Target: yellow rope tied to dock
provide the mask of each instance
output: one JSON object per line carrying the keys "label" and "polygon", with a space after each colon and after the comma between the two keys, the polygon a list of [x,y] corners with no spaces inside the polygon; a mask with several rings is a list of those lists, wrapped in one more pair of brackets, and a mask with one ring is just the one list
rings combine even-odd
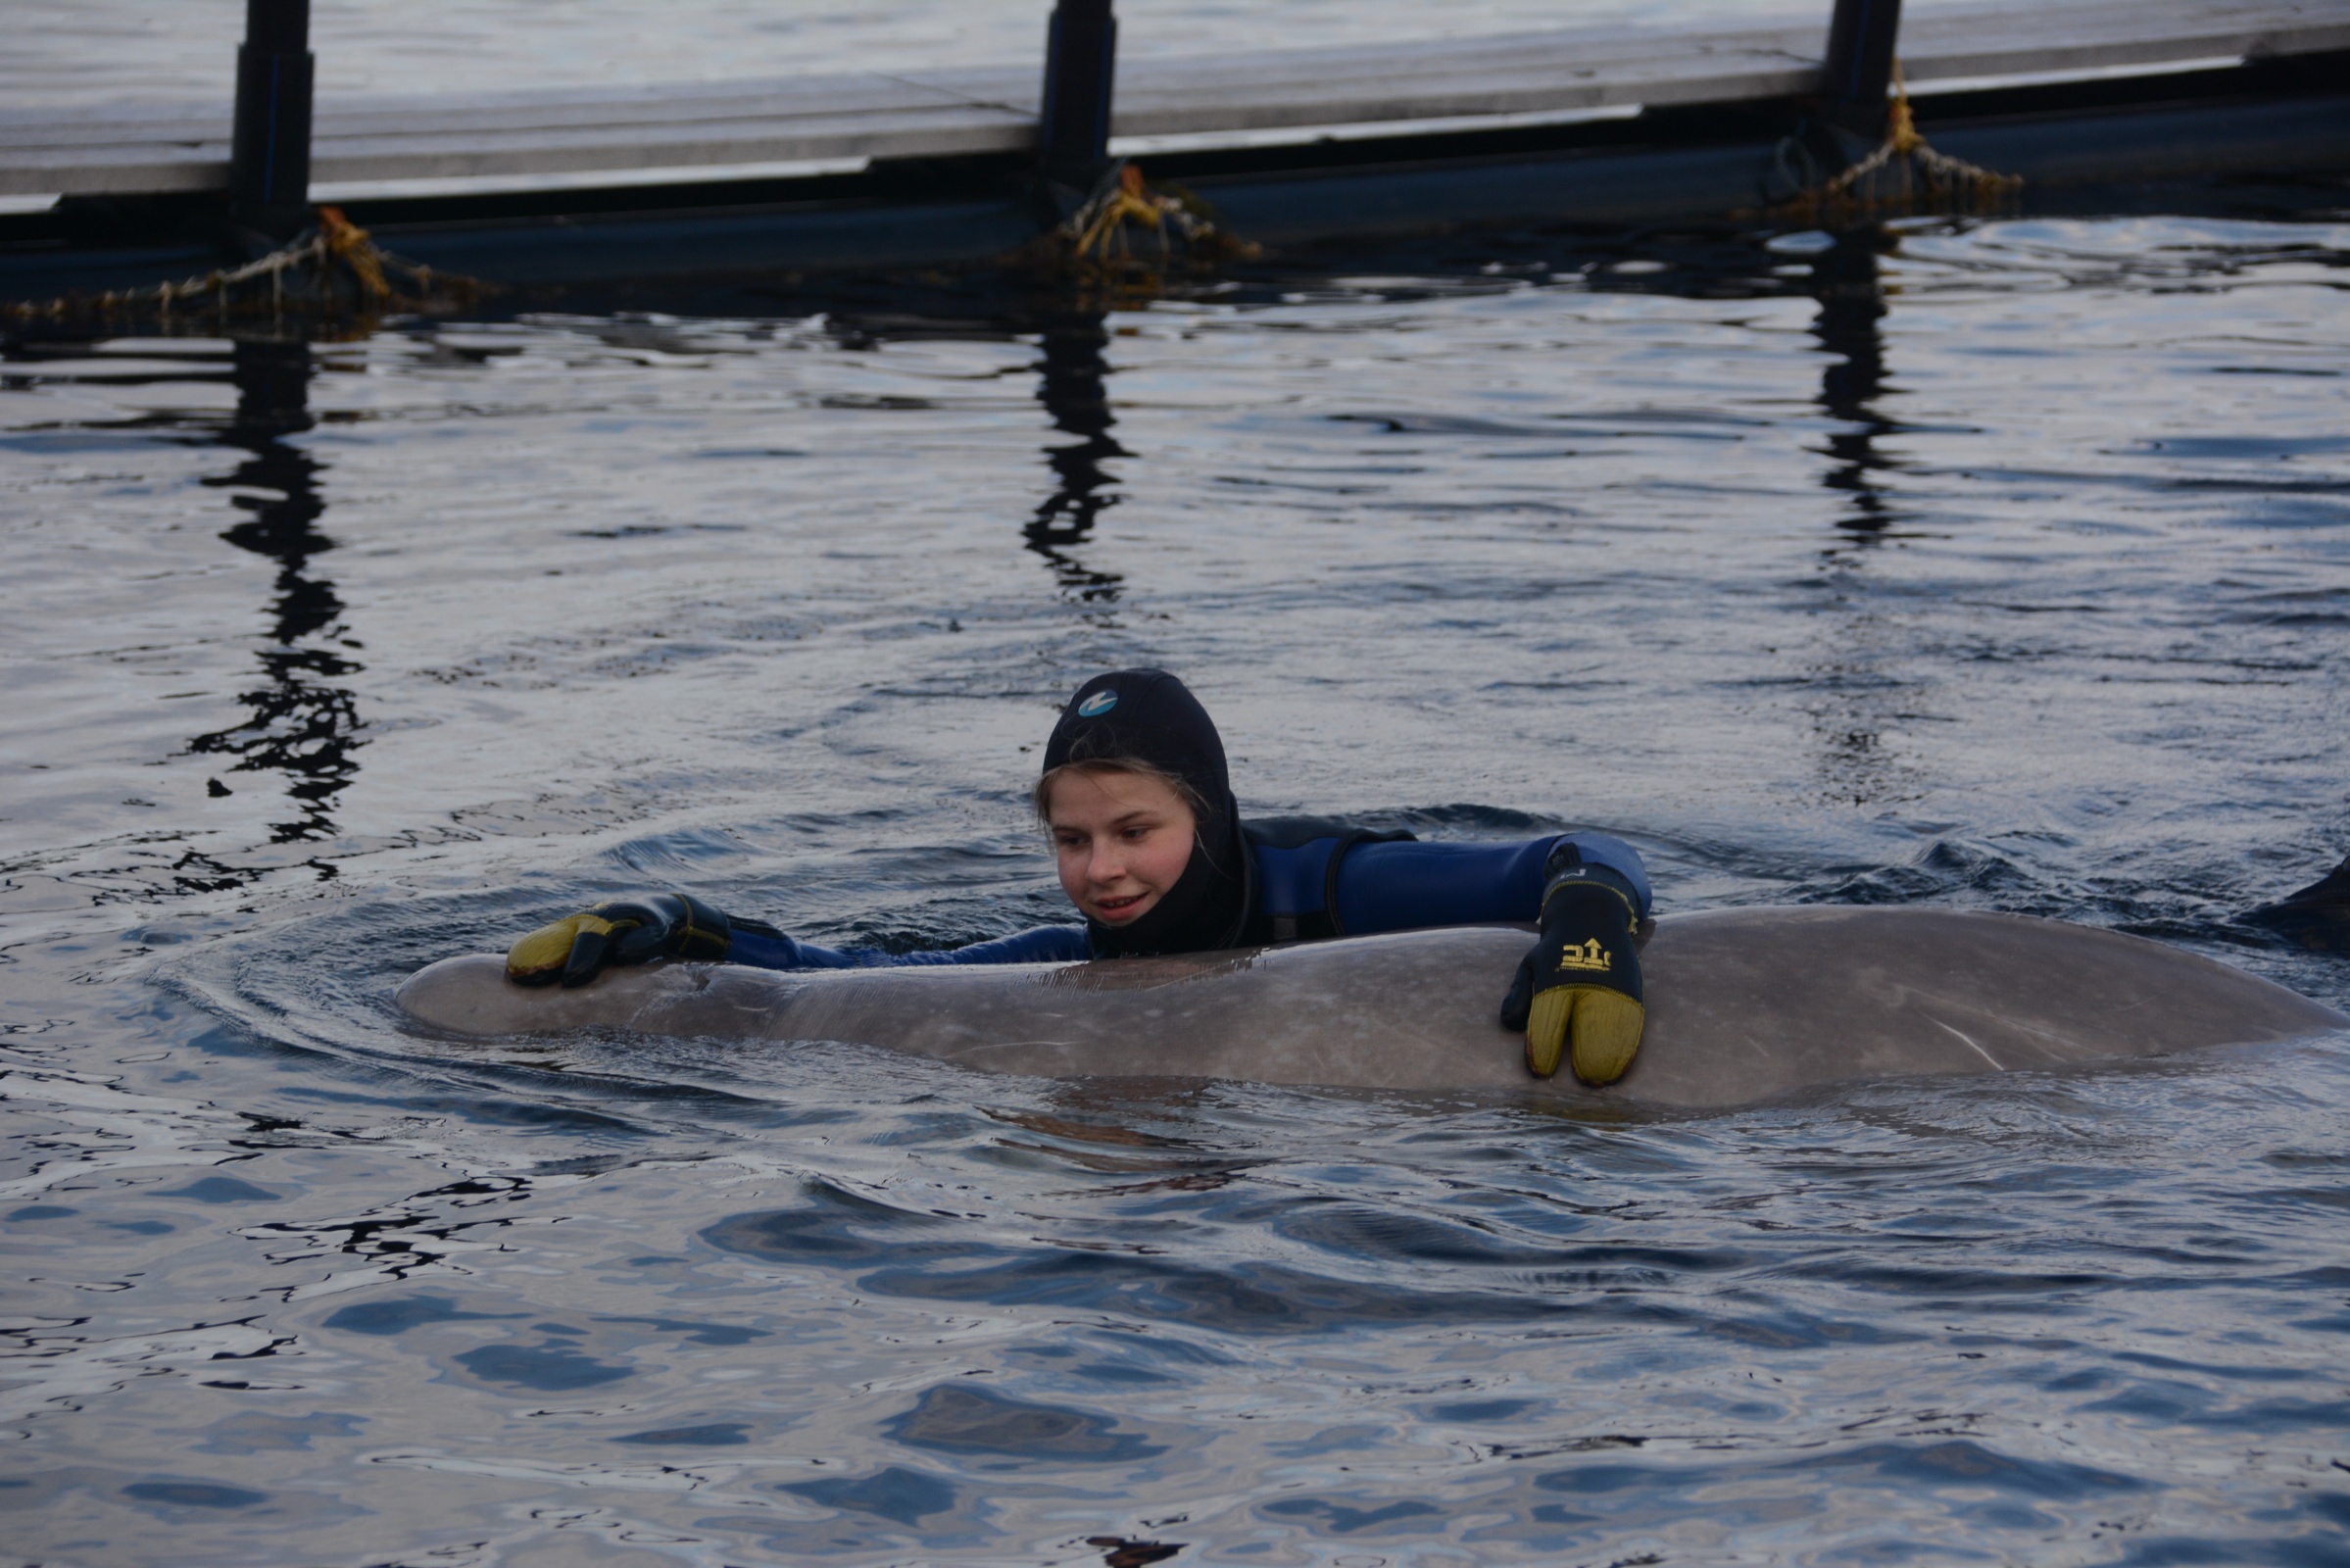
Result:
{"label": "yellow rope tied to dock", "polygon": [[[1935,151],[1918,131],[1897,57],[1892,66],[1893,100],[1889,108],[1885,139],[1876,150],[1832,178],[1770,210],[1770,218],[1811,220],[1856,219],[1885,211],[1909,212],[1988,213],[2023,187],[2023,177],[2002,174]],[[1877,175],[1897,166],[1900,172],[1898,192],[1880,196]]]}
{"label": "yellow rope tied to dock", "polygon": [[1131,279],[1157,275],[1171,270],[1204,270],[1223,261],[1250,259],[1262,253],[1259,248],[1229,233],[1217,224],[1209,204],[1178,185],[1151,188],[1138,165],[1126,163],[1084,204],[1071,214],[1050,237],[1064,266],[1091,276],[1111,275]]}
{"label": "yellow rope tied to dock", "polygon": [[[416,309],[478,299],[488,287],[473,278],[440,272],[378,248],[367,230],[349,221],[338,207],[318,207],[315,225],[286,246],[239,267],[147,288],[0,306],[0,317],[22,320],[61,320],[82,316],[118,317],[149,312],[169,318],[175,306],[209,303],[221,315],[258,316],[266,297],[269,316],[283,316],[292,303],[314,312],[374,314],[392,306]],[[297,286],[309,282],[308,297],[289,299],[289,278]]]}

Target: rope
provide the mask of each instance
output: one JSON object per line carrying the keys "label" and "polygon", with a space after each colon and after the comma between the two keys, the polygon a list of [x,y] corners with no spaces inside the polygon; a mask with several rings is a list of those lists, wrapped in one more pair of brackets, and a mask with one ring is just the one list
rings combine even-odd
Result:
{"label": "rope", "polygon": [[[1892,65],[1892,95],[1885,139],[1874,152],[1823,183],[1812,185],[1768,212],[1771,218],[1795,220],[1857,219],[1883,210],[1984,213],[1992,211],[2024,185],[2022,176],[2002,174],[1935,151],[1918,131],[1897,57]],[[1878,195],[1877,174],[1896,166],[1900,172],[1900,190],[1889,198]],[[1786,145],[1782,144],[1779,167],[1786,167]]]}
{"label": "rope", "polygon": [[317,310],[330,311],[343,302],[336,299],[338,280],[347,280],[352,303],[365,313],[395,305],[421,307],[435,303],[470,301],[487,292],[487,285],[463,275],[440,273],[376,247],[367,230],[351,223],[338,207],[318,207],[314,226],[280,249],[239,267],[147,288],[0,305],[0,317],[16,320],[62,319],[82,315],[117,316],[153,311],[169,318],[175,305],[210,300],[221,314],[253,314],[260,303],[261,285],[267,283],[269,314],[278,317],[286,312],[289,276],[299,283],[307,270]]}
{"label": "rope", "polygon": [[1049,237],[1062,269],[1093,276],[1152,277],[1176,266],[1204,270],[1223,261],[1253,259],[1261,249],[1225,231],[1215,220],[1211,207],[1195,194],[1176,185],[1151,188],[1138,165],[1121,162],[1089,200],[1075,210]]}

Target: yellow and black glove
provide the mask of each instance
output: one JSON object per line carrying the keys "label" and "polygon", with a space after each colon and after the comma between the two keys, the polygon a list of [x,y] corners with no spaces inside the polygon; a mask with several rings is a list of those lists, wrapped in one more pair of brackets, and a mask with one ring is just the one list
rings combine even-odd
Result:
{"label": "yellow and black glove", "polygon": [[609,966],[641,964],[656,958],[723,962],[732,944],[732,924],[724,913],[686,894],[658,894],[634,900],[602,904],[533,931],[510,948],[506,968],[509,980],[524,985],[583,986]]}
{"label": "yellow and black glove", "polygon": [[1633,1064],[1644,1026],[1644,999],[1634,930],[1638,911],[1633,893],[1604,868],[1584,865],[1571,845],[1563,845],[1548,866],[1538,944],[1524,958],[1500,1011],[1503,1027],[1525,1030],[1527,1065],[1535,1077],[1549,1078],[1566,1059],[1578,1079],[1593,1088],[1614,1082]]}

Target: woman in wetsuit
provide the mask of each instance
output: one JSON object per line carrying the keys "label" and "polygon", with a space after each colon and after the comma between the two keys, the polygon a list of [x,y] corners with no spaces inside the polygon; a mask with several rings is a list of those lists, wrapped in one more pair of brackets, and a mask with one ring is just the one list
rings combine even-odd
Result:
{"label": "woman in wetsuit", "polygon": [[526,935],[508,955],[508,976],[523,984],[584,984],[607,966],[664,957],[794,968],[1060,961],[1179,954],[1436,926],[1539,922],[1541,933],[1500,1005],[1503,1026],[1526,1032],[1529,1070],[1547,1078],[1564,1062],[1587,1084],[1610,1083],[1632,1064],[1645,1017],[1634,931],[1651,902],[1644,869],[1631,846],[1601,833],[1552,835],[1522,843],[1431,843],[1317,817],[1241,820],[1218,732],[1201,705],[1173,674],[1147,669],[1115,671],[1087,681],[1065,707],[1047,745],[1034,804],[1053,840],[1059,879],[1085,924],[1042,927],[950,951],[902,954],[815,947],[757,921],[729,917],[687,894],[664,894],[598,906]]}

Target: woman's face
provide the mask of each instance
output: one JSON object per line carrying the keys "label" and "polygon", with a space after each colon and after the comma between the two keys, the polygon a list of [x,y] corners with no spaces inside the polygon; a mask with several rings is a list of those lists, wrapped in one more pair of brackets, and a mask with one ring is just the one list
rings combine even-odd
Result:
{"label": "woman's face", "polygon": [[1081,912],[1106,926],[1121,927],[1143,916],[1177,883],[1189,861],[1196,834],[1195,814],[1177,792],[1159,779],[1121,770],[1098,769],[1062,773],[1052,783],[1048,815],[1060,884]]}

